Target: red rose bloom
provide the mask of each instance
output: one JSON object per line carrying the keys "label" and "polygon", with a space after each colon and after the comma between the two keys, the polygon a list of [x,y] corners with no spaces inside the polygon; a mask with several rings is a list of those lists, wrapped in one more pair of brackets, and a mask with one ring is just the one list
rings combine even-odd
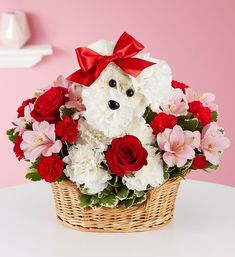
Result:
{"label": "red rose bloom", "polygon": [[120,177],[122,177],[126,174],[128,174],[134,171],[138,171],[139,170],[145,165],[147,165],[147,158],[148,154],[146,150],[142,145],[140,141],[137,137],[130,135],[126,135],[126,136],[119,138],[113,139],[111,145],[108,149],[106,153],[106,159],[109,167],[111,171]]}
{"label": "red rose bloom", "polygon": [[169,115],[162,112],[158,114],[157,114],[153,120],[150,124],[150,125],[153,130],[153,134],[156,135],[159,133],[161,133],[167,128],[172,128],[177,124],[177,120],[175,116],[169,114]]}
{"label": "red rose bloom", "polygon": [[13,149],[14,152],[19,161],[24,157],[24,152],[21,150],[20,145],[23,140],[21,135],[17,136]]}
{"label": "red rose bloom", "polygon": [[28,99],[22,102],[21,106],[17,109],[18,115],[17,117],[20,118],[20,117],[24,117],[24,111],[25,107],[31,103],[33,104],[35,102],[36,98],[30,98],[32,99]]}
{"label": "red rose bloom", "polygon": [[66,141],[71,144],[73,144],[76,139],[77,139],[78,135],[78,121],[74,121],[69,117],[64,117],[64,119],[56,124],[55,132],[57,136],[61,137],[62,142],[63,141]]}
{"label": "red rose bloom", "polygon": [[64,168],[64,164],[62,160],[55,154],[50,155],[52,156],[46,157],[41,157],[37,167],[39,173],[42,178],[46,181],[50,183],[55,182],[55,180],[61,176]]}
{"label": "red rose bloom", "polygon": [[52,123],[58,121],[59,119],[59,108],[69,99],[65,96],[68,92],[68,89],[61,87],[53,87],[47,91],[38,98],[34,106],[34,110],[31,113],[31,115],[35,120],[40,121],[47,121]]}
{"label": "red rose bloom", "polygon": [[181,89],[185,94],[185,89],[189,87],[185,84],[174,80],[172,80],[172,82],[171,86],[174,88],[178,88]]}
{"label": "red rose bloom", "polygon": [[204,126],[208,124],[212,121],[212,114],[211,110],[207,107],[204,107],[200,101],[194,101],[190,103],[189,102],[189,107],[188,111],[194,114],[194,117],[198,119],[203,126]]}
{"label": "red rose bloom", "polygon": [[207,161],[204,155],[198,155],[200,156],[196,156],[193,161],[193,165],[195,169],[204,169],[206,166],[207,165]]}

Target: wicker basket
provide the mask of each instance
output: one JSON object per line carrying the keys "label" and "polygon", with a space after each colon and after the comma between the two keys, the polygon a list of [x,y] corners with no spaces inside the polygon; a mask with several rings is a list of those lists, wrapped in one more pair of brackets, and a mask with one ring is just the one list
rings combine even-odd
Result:
{"label": "wicker basket", "polygon": [[68,180],[65,180],[59,183],[52,183],[52,189],[55,202],[57,217],[60,222],[72,228],[83,231],[108,232],[125,232],[144,231],[157,229],[169,223],[172,218],[178,189],[181,181],[181,177],[176,179],[167,181],[166,183],[148,193],[146,202],[145,203],[127,208],[121,205],[116,208],[103,208],[93,209],[89,207],[85,208],[79,208],[79,198],[81,194],[75,184]]}

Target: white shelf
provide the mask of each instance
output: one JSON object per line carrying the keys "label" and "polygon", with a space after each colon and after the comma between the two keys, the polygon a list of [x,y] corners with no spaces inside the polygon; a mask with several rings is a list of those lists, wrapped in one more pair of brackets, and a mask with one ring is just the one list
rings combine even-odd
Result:
{"label": "white shelf", "polygon": [[41,61],[43,56],[50,55],[53,53],[53,48],[49,45],[28,45],[23,48],[19,49],[4,48],[0,48],[0,68],[27,68],[32,67]]}

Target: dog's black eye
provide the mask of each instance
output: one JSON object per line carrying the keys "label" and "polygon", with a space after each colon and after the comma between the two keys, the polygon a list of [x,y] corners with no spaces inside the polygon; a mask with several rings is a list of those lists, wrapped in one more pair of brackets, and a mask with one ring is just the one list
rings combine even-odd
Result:
{"label": "dog's black eye", "polygon": [[114,79],[111,79],[109,82],[109,86],[112,87],[116,87],[117,83]]}
{"label": "dog's black eye", "polygon": [[129,97],[132,97],[134,94],[134,90],[130,88],[126,91],[126,95]]}

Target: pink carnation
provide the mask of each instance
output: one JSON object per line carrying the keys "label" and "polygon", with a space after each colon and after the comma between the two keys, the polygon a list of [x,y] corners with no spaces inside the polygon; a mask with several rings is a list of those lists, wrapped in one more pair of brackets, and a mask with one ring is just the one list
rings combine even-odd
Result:
{"label": "pink carnation", "polygon": [[177,167],[181,167],[185,165],[187,161],[187,160],[191,160],[195,157],[195,153],[194,149],[199,148],[200,142],[200,132],[198,131],[193,132],[189,131],[183,131],[183,130],[180,126],[176,125],[173,129],[165,129],[163,133],[159,133],[157,137],[157,142],[160,148],[161,149],[165,151],[163,155],[163,159],[166,163],[168,166],[172,167],[176,165]]}
{"label": "pink carnation", "polygon": [[53,152],[54,153],[59,153],[62,147],[62,144],[60,140],[56,140],[55,131],[55,126],[54,124],[50,124],[46,121],[41,121],[43,122],[34,122],[32,128],[34,129],[31,131],[25,131],[22,135],[23,140],[20,146],[20,147],[24,152],[25,158],[33,162],[42,154],[44,156],[51,156]]}

